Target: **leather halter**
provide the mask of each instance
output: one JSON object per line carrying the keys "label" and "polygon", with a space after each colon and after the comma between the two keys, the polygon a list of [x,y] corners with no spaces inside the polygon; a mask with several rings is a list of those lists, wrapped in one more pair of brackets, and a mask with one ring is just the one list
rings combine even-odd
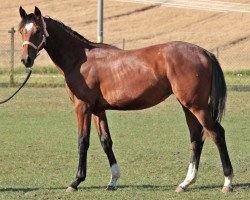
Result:
{"label": "leather halter", "polygon": [[22,45],[22,46],[27,45],[25,44],[32,46],[36,51],[37,49],[37,53],[38,52],[43,44],[44,43],[46,43],[46,38],[44,34],[43,33],[43,38],[40,44],[37,46],[31,42],[29,41],[24,41]]}
{"label": "leather halter", "polygon": [[37,46],[33,43],[29,41],[24,41],[22,45],[22,46],[27,45],[29,45],[34,48],[37,52],[37,55],[40,49],[45,42],[46,45],[46,38],[49,37],[49,33],[48,35],[46,24],[42,16],[41,15],[41,19],[44,33],[43,36],[43,38],[40,44]]}

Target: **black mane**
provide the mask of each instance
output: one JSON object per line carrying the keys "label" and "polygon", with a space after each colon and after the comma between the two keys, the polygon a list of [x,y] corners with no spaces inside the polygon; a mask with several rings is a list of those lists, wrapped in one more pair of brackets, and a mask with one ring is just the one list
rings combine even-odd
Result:
{"label": "black mane", "polygon": [[96,47],[100,45],[97,43],[92,42],[88,40],[81,35],[77,32],[73,30],[72,29],[72,28],[66,25],[62,22],[58,20],[56,20],[47,16],[46,15],[45,19],[48,19],[54,23],[61,27],[72,36],[75,38],[79,39],[79,40],[89,44],[93,46],[97,46]]}
{"label": "black mane", "polygon": [[98,43],[92,42],[88,40],[81,35],[77,32],[75,31],[70,27],[66,25],[62,22],[49,17],[50,16],[48,16],[44,17],[44,18],[49,20],[61,27],[68,33],[75,38],[76,38],[85,43],[90,45],[91,46],[96,48],[101,47],[110,48],[110,47],[112,48],[114,47],[117,48],[114,46],[102,43]]}

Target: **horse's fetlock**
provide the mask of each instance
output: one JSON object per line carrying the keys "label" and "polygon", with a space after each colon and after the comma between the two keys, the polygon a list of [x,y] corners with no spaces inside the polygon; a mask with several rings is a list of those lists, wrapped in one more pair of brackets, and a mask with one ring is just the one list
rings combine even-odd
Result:
{"label": "horse's fetlock", "polygon": [[81,182],[84,181],[85,181],[86,177],[86,175],[78,174],[77,173],[76,179]]}
{"label": "horse's fetlock", "polygon": [[223,169],[224,173],[224,176],[226,177],[233,176],[231,177],[235,176],[233,174],[233,169],[231,167],[227,167]]}

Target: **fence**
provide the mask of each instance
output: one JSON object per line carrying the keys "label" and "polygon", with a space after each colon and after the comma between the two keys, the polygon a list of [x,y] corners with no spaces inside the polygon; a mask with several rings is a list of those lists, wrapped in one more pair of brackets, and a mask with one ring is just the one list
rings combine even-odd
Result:
{"label": "fence", "polygon": [[[112,37],[108,38],[104,38],[106,43],[111,44],[124,49],[129,49],[138,48],[160,43],[157,39],[161,35],[165,36],[165,41],[179,40],[191,42],[203,47],[214,53],[217,56],[226,75],[226,80],[229,85],[237,85],[233,87],[243,86],[246,88],[250,89],[250,59],[249,55],[250,49],[250,36],[245,36],[244,33],[239,33],[238,38],[223,45],[219,39],[231,33],[219,33],[221,32],[213,33],[182,32],[170,33],[164,32],[166,33],[157,33],[157,35],[147,38],[136,39],[126,38],[122,38],[118,41],[112,40]],[[0,30],[0,85],[15,85],[21,82],[25,75],[25,71],[20,61],[22,50],[22,45],[21,36],[17,34],[14,28],[7,30]],[[61,75],[57,74],[56,70],[49,69],[54,65],[44,50],[43,49],[36,61],[35,67],[41,73],[33,74],[33,83],[39,83],[39,81],[43,81],[56,84],[63,85],[63,79]]]}
{"label": "fence", "polygon": [[[0,30],[0,86],[6,87],[7,86],[15,86],[22,82],[26,75],[25,68],[22,64],[20,60],[22,52],[22,44],[21,37],[16,31],[13,27],[8,30]],[[63,78],[58,74],[56,70],[51,70],[49,71],[53,73],[48,73],[44,70],[48,70],[53,64],[48,56],[45,51],[41,51],[40,55],[36,58],[36,63],[38,63],[38,68],[42,67],[42,69],[37,73],[42,72],[42,75],[36,74],[31,75],[34,77],[32,81],[34,83],[31,85],[40,85],[38,84],[42,77],[42,81],[48,81],[53,84],[59,84],[53,79],[59,79],[62,86],[63,82]],[[51,84],[46,84],[49,85]]]}

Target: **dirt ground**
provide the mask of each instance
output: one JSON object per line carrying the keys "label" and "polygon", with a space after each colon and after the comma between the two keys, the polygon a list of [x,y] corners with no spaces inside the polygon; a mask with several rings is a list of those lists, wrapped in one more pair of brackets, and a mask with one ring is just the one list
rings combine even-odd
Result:
{"label": "dirt ground", "polygon": [[[165,7],[157,5],[124,2],[120,1],[105,0],[104,5],[104,43],[113,44],[121,48],[123,47],[123,41],[125,41],[125,49],[132,49],[175,40],[180,40],[194,43],[216,53],[219,57],[223,68],[227,70],[250,69],[249,59],[250,45],[250,13],[232,12],[220,12],[174,8]],[[48,16],[61,21],[91,41],[96,41],[97,13],[97,1],[89,0],[64,0],[60,1],[54,0],[30,0],[8,1],[0,0],[1,5],[0,20],[0,51],[8,48],[9,44],[9,36],[8,31],[13,25],[17,31],[17,27],[20,20],[18,9],[20,5],[29,13],[34,11],[34,6],[38,6],[41,10],[44,16]],[[15,38],[15,47],[17,54],[16,58],[18,58],[22,42],[18,32]],[[39,62],[42,65],[50,64],[44,52],[40,55]],[[227,0],[227,2],[233,2],[250,4],[250,0],[238,0],[240,1]]]}

